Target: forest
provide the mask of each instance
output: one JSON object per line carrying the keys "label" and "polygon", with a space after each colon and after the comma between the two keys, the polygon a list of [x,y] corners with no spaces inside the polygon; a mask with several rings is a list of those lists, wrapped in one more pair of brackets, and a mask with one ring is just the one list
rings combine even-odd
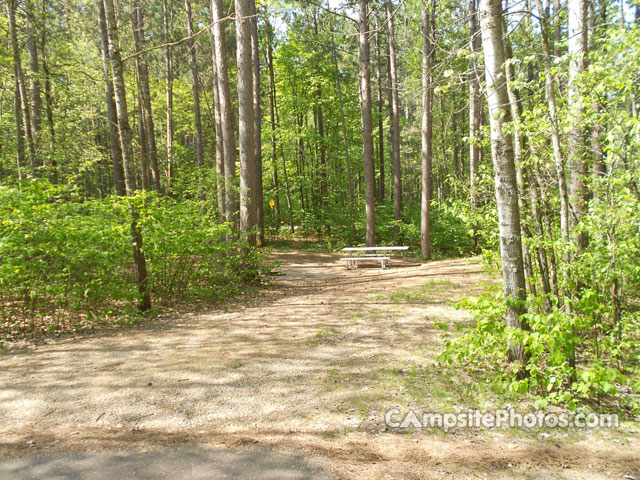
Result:
{"label": "forest", "polygon": [[612,410],[634,419],[640,410],[640,3],[635,0],[299,0],[1,0],[0,35],[0,347],[111,325],[126,327],[154,315],[230,301],[267,284],[278,263],[270,253],[297,239],[311,239],[326,253],[353,246],[409,245],[411,261],[426,262],[463,258],[474,259],[497,280],[477,295],[465,295],[456,306],[472,314],[474,322],[456,326],[436,322],[443,339],[437,362],[483,378],[503,398],[529,398],[537,408]]}

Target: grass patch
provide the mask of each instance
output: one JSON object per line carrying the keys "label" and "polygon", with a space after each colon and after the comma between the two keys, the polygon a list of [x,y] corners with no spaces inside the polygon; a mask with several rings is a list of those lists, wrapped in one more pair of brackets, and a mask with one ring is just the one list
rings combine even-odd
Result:
{"label": "grass patch", "polygon": [[385,296],[383,298],[394,303],[418,303],[430,300],[434,294],[440,294],[446,292],[457,285],[448,280],[430,280],[417,287],[396,290]]}

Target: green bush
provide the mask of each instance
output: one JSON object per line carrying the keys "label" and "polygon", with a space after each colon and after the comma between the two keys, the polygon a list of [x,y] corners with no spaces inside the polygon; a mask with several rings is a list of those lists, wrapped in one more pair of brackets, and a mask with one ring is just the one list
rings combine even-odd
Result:
{"label": "green bush", "polygon": [[137,293],[134,282],[128,201],[134,201],[138,209],[153,303],[166,305],[190,299],[218,300],[239,291],[244,283],[258,277],[261,259],[255,251],[244,248],[237,242],[226,243],[229,226],[218,224],[209,215],[202,201],[194,200],[176,201],[170,198],[142,192],[132,199],[109,197],[102,200],[84,200],[67,187],[54,186],[44,181],[33,181],[18,187],[0,186],[0,276],[0,337],[9,338],[19,335],[36,335],[45,331],[63,331],[102,321],[108,316],[116,318],[134,310]]}

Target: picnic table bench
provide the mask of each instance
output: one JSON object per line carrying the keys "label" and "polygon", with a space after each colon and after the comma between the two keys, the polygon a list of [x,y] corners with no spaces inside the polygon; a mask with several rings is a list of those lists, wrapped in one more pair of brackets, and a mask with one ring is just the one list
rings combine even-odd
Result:
{"label": "picnic table bench", "polygon": [[388,267],[388,263],[390,259],[390,253],[396,251],[405,251],[410,248],[407,246],[382,246],[378,247],[347,247],[342,249],[343,252],[350,252],[355,256],[343,257],[339,260],[346,261],[347,269],[355,268],[358,261],[380,261],[381,267],[384,269]]}

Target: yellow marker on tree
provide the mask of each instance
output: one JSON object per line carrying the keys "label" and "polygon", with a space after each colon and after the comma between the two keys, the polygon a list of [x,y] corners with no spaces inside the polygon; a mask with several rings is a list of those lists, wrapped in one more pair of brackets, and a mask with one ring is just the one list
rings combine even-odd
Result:
{"label": "yellow marker on tree", "polygon": [[275,202],[272,198],[269,203],[269,206],[273,209],[275,205]]}

